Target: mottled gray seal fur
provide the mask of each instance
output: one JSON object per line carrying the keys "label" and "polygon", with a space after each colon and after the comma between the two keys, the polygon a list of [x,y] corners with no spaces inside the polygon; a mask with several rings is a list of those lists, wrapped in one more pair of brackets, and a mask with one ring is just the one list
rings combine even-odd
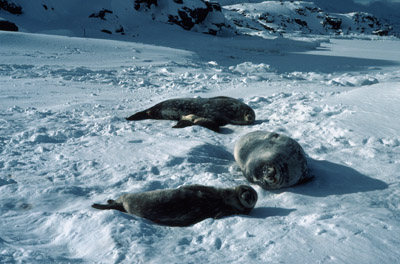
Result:
{"label": "mottled gray seal fur", "polygon": [[143,111],[137,113],[125,119],[131,121],[138,120],[151,119],[174,120],[179,121],[173,128],[180,128],[195,125],[199,125],[210,129],[219,133],[219,127],[227,124],[242,125],[247,125],[252,124],[255,120],[255,114],[253,109],[244,103],[234,98],[219,96],[220,97],[206,98],[182,98],[166,100],[151,107]]}
{"label": "mottled gray seal fur", "polygon": [[189,226],[208,218],[218,218],[238,214],[249,214],[254,207],[257,201],[257,193],[252,187],[245,185],[241,185],[234,188],[216,188],[208,186],[198,185],[188,185],[175,189],[158,190],[140,193],[125,194],[121,196],[116,200],[108,200],[106,204],[92,204],[93,208],[105,210],[108,209],[114,209],[148,219],[158,224],[172,226]]}
{"label": "mottled gray seal fur", "polygon": [[240,138],[235,146],[234,155],[235,159],[239,165],[245,177],[251,182],[259,185],[265,189],[277,189],[287,187],[310,180],[308,176],[308,167],[305,153],[301,146],[293,139],[284,135],[272,132],[256,131],[247,134]]}

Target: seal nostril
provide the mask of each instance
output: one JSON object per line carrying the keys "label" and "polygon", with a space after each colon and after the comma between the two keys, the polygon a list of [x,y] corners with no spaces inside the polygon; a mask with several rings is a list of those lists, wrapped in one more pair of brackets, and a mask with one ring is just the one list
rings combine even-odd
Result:
{"label": "seal nostril", "polygon": [[266,177],[274,177],[276,173],[276,172],[275,168],[270,166],[265,166],[263,170],[263,175]]}

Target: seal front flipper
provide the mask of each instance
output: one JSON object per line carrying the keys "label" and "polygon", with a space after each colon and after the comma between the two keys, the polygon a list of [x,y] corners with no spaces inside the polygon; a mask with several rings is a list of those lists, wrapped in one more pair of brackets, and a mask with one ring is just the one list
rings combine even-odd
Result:
{"label": "seal front flipper", "polygon": [[199,118],[194,121],[194,124],[197,125],[207,128],[216,132],[220,132],[220,127],[217,122],[211,119],[203,118]]}
{"label": "seal front flipper", "polygon": [[176,123],[177,124],[172,127],[175,128],[182,128],[190,126],[197,125],[207,128],[216,132],[220,132],[220,128],[218,124],[214,121],[209,119],[198,119],[193,122],[188,120],[181,120]]}
{"label": "seal front flipper", "polygon": [[173,128],[182,128],[190,126],[192,126],[195,124],[191,121],[187,120],[181,120],[177,122],[176,125],[173,126]]}
{"label": "seal front flipper", "polygon": [[111,210],[113,209],[118,210],[123,212],[127,212],[126,211],[121,203],[118,203],[114,200],[108,200],[107,203],[109,204],[96,204],[96,203],[92,205],[93,208],[103,210]]}
{"label": "seal front flipper", "polygon": [[207,128],[216,132],[219,132],[220,124],[214,120],[207,118],[200,117],[193,114],[189,114],[191,115],[182,116],[181,118],[173,128],[182,128],[190,126],[197,125]]}
{"label": "seal front flipper", "polygon": [[136,113],[126,118],[126,120],[130,121],[141,120],[148,119],[150,118],[147,111],[142,111],[137,113]]}

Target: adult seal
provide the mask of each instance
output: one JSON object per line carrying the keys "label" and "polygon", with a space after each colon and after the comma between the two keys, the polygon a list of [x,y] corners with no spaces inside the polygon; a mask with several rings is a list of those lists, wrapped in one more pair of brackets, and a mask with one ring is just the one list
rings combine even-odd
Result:
{"label": "adult seal", "polygon": [[301,146],[293,139],[287,136],[272,132],[256,131],[247,134],[240,138],[235,146],[234,153],[234,157],[242,171],[244,176],[251,182],[259,185],[263,188],[268,190],[273,189],[277,189],[291,186],[311,180],[308,176],[308,167],[305,153]]}
{"label": "adult seal", "polygon": [[208,218],[213,218],[217,219],[223,217],[238,214],[249,214],[254,207],[258,197],[256,192],[252,187],[245,185],[241,185],[234,188],[215,188],[210,186],[196,185],[189,185],[174,189],[158,190],[140,193],[125,194],[121,196],[116,200],[108,200],[106,204],[92,204],[93,208],[105,210],[108,209],[114,209],[148,219],[149,220],[158,224],[170,226],[189,226]]}
{"label": "adult seal", "polygon": [[228,124],[241,125],[247,125],[252,124],[255,120],[255,114],[253,109],[244,103],[236,99],[223,96],[207,98],[182,98],[166,100],[151,107],[143,111],[134,114],[126,119],[130,121],[149,119],[170,120],[175,120],[179,122],[173,128],[181,128],[194,125],[202,126],[217,132],[219,132],[220,127]]}

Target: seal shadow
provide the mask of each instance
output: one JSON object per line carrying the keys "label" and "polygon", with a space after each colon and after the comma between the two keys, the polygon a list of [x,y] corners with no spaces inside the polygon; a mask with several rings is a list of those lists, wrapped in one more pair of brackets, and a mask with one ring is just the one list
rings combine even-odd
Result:
{"label": "seal shadow", "polygon": [[[232,134],[236,131],[232,129],[227,127],[221,126],[220,129],[219,134]],[[254,123],[246,125],[243,125],[243,127],[250,127],[261,124],[265,122],[269,122],[269,120],[265,119],[267,120],[256,120]],[[232,126],[237,127],[239,126],[235,125],[229,124]]]}
{"label": "seal shadow", "polygon": [[228,165],[234,162],[234,158],[233,154],[221,146],[213,145],[208,143],[204,143],[193,148],[189,151],[186,158],[189,163],[200,163],[218,165]]}
{"label": "seal shadow", "polygon": [[372,178],[362,174],[354,169],[346,166],[330,162],[325,160],[321,161],[308,158],[309,170],[309,175],[314,178],[310,182],[289,188],[290,192],[316,197],[326,197],[332,195],[341,195],[362,192],[367,192],[388,189],[388,184],[380,180]]}
{"label": "seal shadow", "polygon": [[226,127],[220,127],[220,129],[219,133],[222,134],[233,134],[234,132],[235,131],[231,129]]}
{"label": "seal shadow", "polygon": [[254,123],[251,125],[258,125],[264,123],[268,123],[269,121],[269,119],[256,119]]}
{"label": "seal shadow", "polygon": [[263,219],[274,216],[287,216],[291,213],[297,210],[295,209],[278,208],[274,207],[255,207],[248,216],[250,218],[254,218]]}

